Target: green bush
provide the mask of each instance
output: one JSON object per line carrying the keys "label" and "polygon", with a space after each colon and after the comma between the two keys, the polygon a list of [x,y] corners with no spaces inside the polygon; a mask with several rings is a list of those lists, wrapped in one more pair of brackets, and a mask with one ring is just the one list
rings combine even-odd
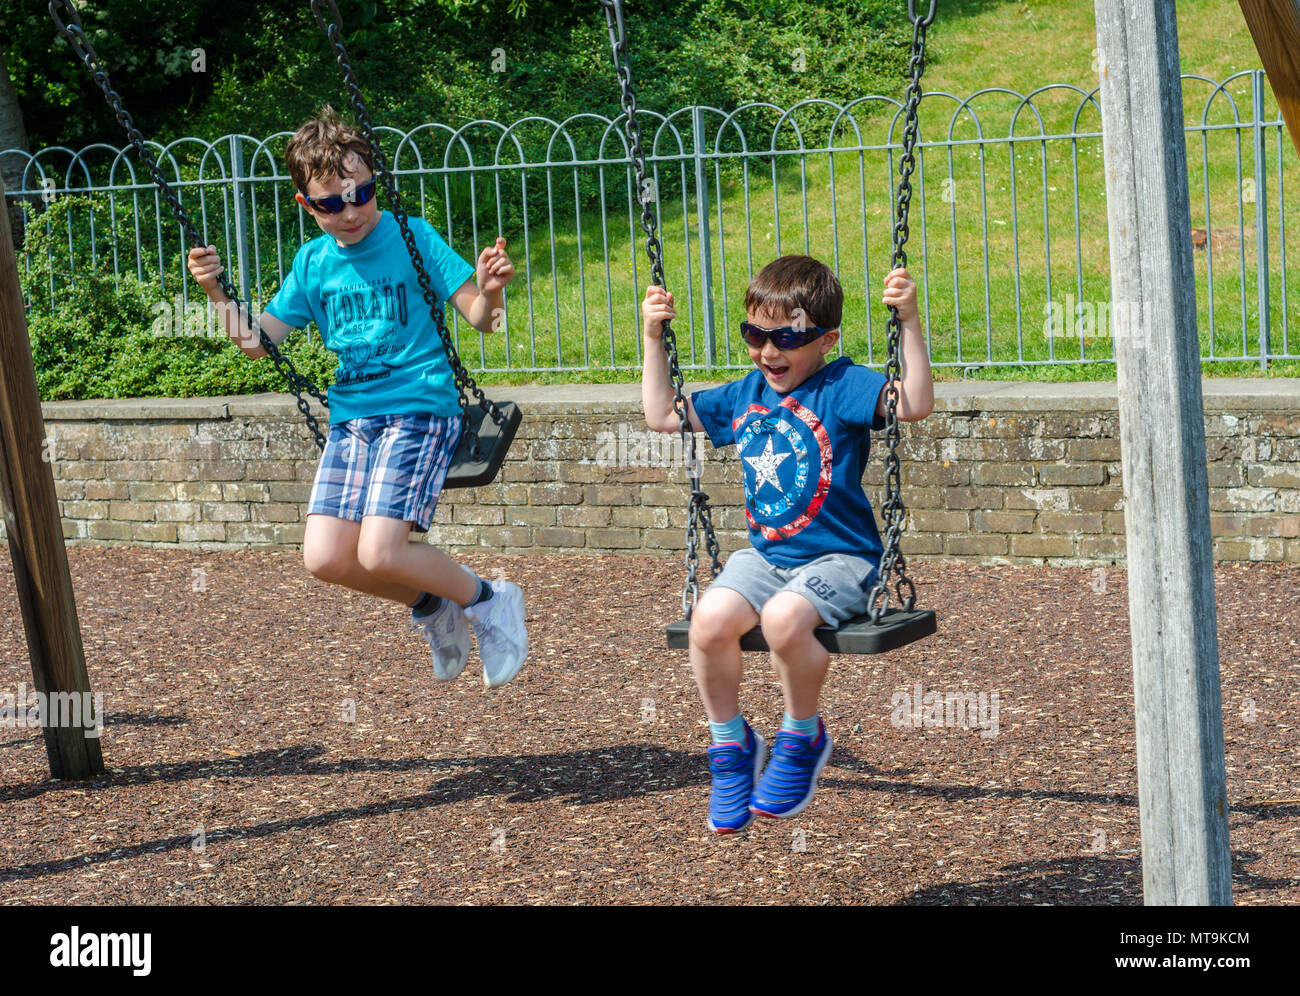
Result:
{"label": "green bush", "polygon": [[[614,118],[620,111],[603,12],[596,2],[576,4],[547,0],[398,0],[385,4],[339,0],[348,46],[376,123],[406,130],[431,121],[458,124],[485,118],[508,124],[532,114],[558,121],[587,112]],[[62,196],[29,223],[24,288],[30,302],[29,323],[41,394],[46,400],[159,395],[188,396],[285,389],[270,360],[250,361],[225,337],[170,333],[196,316],[177,314],[178,260],[147,244],[121,277],[113,275],[108,234],[127,230],[135,219],[119,200],[115,216],[104,201]],[[812,94],[842,102],[867,93],[902,93],[910,35],[900,0],[749,0],[696,0],[658,5],[630,0],[627,13],[634,81],[640,108],[665,113],[696,103],[729,111],[754,100],[788,107]],[[150,23],[142,0],[110,0],[113,16],[93,33],[114,66],[114,79],[146,135],[164,142],[182,135],[269,134],[292,129],[326,100],[345,110],[348,103],[323,37],[304,4],[231,0],[222,23],[202,32],[189,14]],[[32,34],[15,60],[19,95],[40,110],[77,103],[79,114],[34,114],[34,137],[79,146],[96,139],[121,144],[121,135],[63,46],[37,37],[40,16],[31,13]],[[459,178],[450,185],[450,210],[459,234],[474,220],[482,233],[504,232],[514,243],[524,221],[518,177],[507,173],[499,203],[490,173],[483,173],[471,211],[469,181]],[[283,349],[302,373],[323,389],[333,380],[336,359],[320,343],[299,333]],[[206,48],[209,72],[195,75],[155,64],[157,51],[179,52],[200,41]],[[595,168],[578,171],[583,224],[600,202]],[[433,183],[424,213],[441,230],[448,206],[441,183]],[[606,194],[615,215],[623,209],[622,167],[606,167]],[[533,124],[522,133],[529,157],[541,156],[551,129]],[[834,112],[813,108],[800,119],[820,143]],[[572,172],[557,180],[557,218],[573,206]],[[578,156],[595,156],[598,129],[575,127]],[[546,202],[545,176],[528,179],[529,212]],[[680,181],[676,165],[660,172],[661,197],[671,199]],[[476,162],[495,144],[497,133],[486,131],[472,138]],[[141,231],[154,231],[151,198],[141,198]],[[771,112],[754,112],[753,127],[775,123]],[[734,180],[735,163],[723,164],[723,183]],[[617,159],[622,143],[610,143],[604,154]],[[46,133],[52,120],[61,122],[58,136]],[[153,39],[133,49],[136,36]],[[191,281],[190,297],[203,297]]]}
{"label": "green bush", "polygon": [[[748,103],[790,107],[813,96],[842,104],[875,92],[901,95],[912,34],[898,5],[880,0],[853,0],[836,6],[804,0],[739,4],[730,0],[693,0],[675,5],[629,5],[627,20],[634,87],[640,110],[665,114],[696,104],[731,112]],[[456,125],[485,118],[508,124],[536,115],[557,123],[584,113],[616,118],[621,112],[604,17],[598,5],[529,2],[520,21],[505,18],[489,4],[468,5],[433,33],[447,44],[411,54],[410,20],[393,11],[369,18],[348,45],[375,121],[407,130],[431,119]],[[468,176],[459,173],[448,183],[451,213],[458,223],[517,238],[524,224],[518,175],[505,171],[498,199],[491,172],[478,173],[472,206]],[[293,118],[271,99],[277,77],[250,78],[227,76],[217,85],[242,111],[263,116],[265,129],[290,128],[313,110],[313,102],[302,102]],[[471,152],[453,146],[451,167],[493,161],[499,130],[480,126],[464,133]],[[303,87],[294,97],[343,104],[341,87],[328,64],[295,80]],[[797,120],[809,145],[824,144],[837,111],[814,102],[800,110]],[[751,150],[765,148],[780,112],[756,107],[738,116]],[[533,162],[545,161],[554,128],[532,121],[511,132]],[[582,120],[567,129],[577,159],[598,159],[603,128]],[[577,170],[577,199],[583,212],[599,210],[602,179],[596,167]],[[690,116],[673,119],[682,144],[670,135],[658,144],[659,153],[695,152]],[[681,196],[681,170],[675,162],[659,167],[659,196],[668,204]],[[562,216],[573,208],[574,172],[562,168],[555,177],[556,208]],[[604,170],[605,195],[618,211],[625,195],[623,170],[611,165]],[[533,169],[527,182],[530,215],[548,202],[545,173]],[[725,185],[742,181],[741,161],[725,158],[708,164]],[[446,210],[443,181],[429,183],[429,216],[438,225]],[[441,166],[441,136],[420,142],[426,165]],[[641,117],[644,152],[654,151],[654,117]],[[736,152],[742,147],[734,127],[721,135],[720,152]],[[210,129],[238,129],[247,123],[224,116],[211,119]],[[621,136],[605,143],[604,157],[617,160],[623,150]],[[797,145],[794,128],[787,124],[777,139],[783,149]],[[720,121],[710,113],[704,123],[711,152]],[[559,140],[550,154],[562,160],[571,155],[568,141]],[[750,172],[769,169],[768,159],[750,157]],[[883,104],[858,109],[858,116],[883,113]],[[515,155],[508,145],[499,158],[512,163]],[[841,123],[838,138],[852,137],[852,129]],[[400,165],[409,167],[414,160],[408,149]],[[409,87],[392,85],[405,77]]]}
{"label": "green bush", "polygon": [[[520,17],[512,16],[505,3],[390,3],[378,12],[373,4],[341,3],[349,52],[376,123],[407,130],[432,120],[456,125],[484,118],[509,124],[532,114],[560,121],[581,112],[616,117],[620,109],[604,15],[598,3],[531,2],[513,5]],[[627,23],[634,84],[640,108],[665,113],[696,103],[728,110],[761,100],[787,106],[811,95],[841,101],[872,93],[902,94],[911,34],[901,0],[851,0],[831,5],[822,0],[687,0],[672,4],[628,3]],[[170,135],[269,134],[294,127],[324,100],[346,108],[345,93],[323,37],[303,8],[281,11],[268,4],[240,59],[222,63],[213,75],[213,98],[163,129]]]}
{"label": "green bush", "polygon": [[[114,275],[105,265],[101,247],[99,264],[91,265],[90,217],[95,217],[97,233],[108,232],[109,212],[105,203],[81,197],[59,198],[27,229],[31,268],[21,276],[25,292],[32,303],[27,318],[39,393],[46,400],[165,396],[187,397],[285,390],[284,383],[270,359],[251,360],[207,318],[204,295],[192,284],[191,307],[186,310],[178,294],[167,298],[160,290],[156,272],[141,280],[134,274]],[[323,389],[332,383],[336,361],[318,340],[297,332],[281,349],[298,370]],[[68,231],[72,232],[72,252],[68,247]]]}

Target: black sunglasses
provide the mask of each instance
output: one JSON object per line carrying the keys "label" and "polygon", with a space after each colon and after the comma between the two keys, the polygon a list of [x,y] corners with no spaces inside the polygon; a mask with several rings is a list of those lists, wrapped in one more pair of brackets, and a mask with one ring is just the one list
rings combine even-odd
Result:
{"label": "black sunglasses", "polygon": [[363,205],[372,200],[376,193],[377,177],[373,177],[370,181],[340,195],[333,195],[317,198],[304,195],[305,200],[310,208],[328,214],[337,214],[342,212],[347,204]]}
{"label": "black sunglasses", "polygon": [[772,329],[768,329],[747,321],[740,324],[741,335],[746,343],[752,348],[761,348],[769,337],[776,349],[784,351],[799,348],[815,340],[832,329],[813,326],[806,326],[799,328],[787,326]]}

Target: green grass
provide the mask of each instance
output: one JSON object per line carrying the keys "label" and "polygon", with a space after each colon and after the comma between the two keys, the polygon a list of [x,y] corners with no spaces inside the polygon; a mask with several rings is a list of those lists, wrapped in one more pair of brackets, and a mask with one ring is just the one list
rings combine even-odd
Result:
{"label": "green grass", "polygon": [[[1115,373],[1106,336],[1046,335],[1047,302],[1088,301],[1094,316],[1110,297],[1101,139],[1096,138],[1017,143],[1014,161],[1005,142],[957,146],[950,162],[943,148],[925,152],[912,212],[909,263],[921,286],[932,357],[938,379],[984,378],[1039,380],[1110,379]],[[844,349],[861,362],[882,361],[885,315],[876,290],[888,267],[890,227],[887,185],[892,165],[884,152],[844,152],[782,157],[775,180],[779,210],[773,207],[771,167],[751,163],[747,217],[744,177],[725,179],[710,177],[710,220],[719,363],[749,364],[733,331],[729,351],[721,337],[739,324],[751,250],[755,269],[782,251],[808,251],[835,264],[846,290]],[[468,360],[481,368],[534,363],[527,339],[528,295],[531,290],[539,366],[593,365],[585,371],[483,373],[483,382],[635,381],[639,346],[635,288],[644,289],[648,269],[641,240],[629,240],[627,215],[610,214],[610,273],[605,272],[599,213],[574,211],[570,194],[567,212],[559,195],[552,233],[534,220],[531,253],[512,242],[521,277],[510,291],[512,343],[475,336],[462,346]],[[926,88],[965,96],[993,86],[1027,93],[1051,80],[1088,90],[1094,85],[1095,29],[1091,4],[1002,2],[947,3],[931,39],[936,59],[926,74]],[[1210,258],[1204,250],[1194,253],[1202,356],[1253,354],[1259,349],[1253,202],[1239,219],[1235,131],[1188,135],[1192,226],[1213,231],[1213,310],[1210,306]],[[664,202],[661,220],[667,283],[679,302],[676,329],[685,352],[694,343],[695,377],[730,375],[705,363],[700,281],[694,197],[689,196],[684,220],[680,198]],[[1219,79],[1260,64],[1238,10],[1202,0],[1187,0],[1178,6],[1183,70]],[[1277,222],[1277,133],[1268,146],[1273,349],[1283,343],[1283,296],[1291,318],[1300,307],[1300,200],[1300,165],[1289,141],[1283,146],[1289,285],[1282,287]],[[1036,99],[1043,130],[1024,109],[1013,127],[1018,100],[991,93],[976,102],[985,138],[1068,133],[1082,95],[1058,88]],[[1205,362],[1204,372],[1213,376],[1296,376],[1300,362]],[[924,139],[941,139],[957,106],[950,100],[931,98],[923,108]],[[1210,87],[1190,81],[1184,91],[1187,123],[1199,122]],[[1229,87],[1242,118],[1250,118],[1249,78]],[[864,144],[880,142],[886,122],[863,116]],[[952,137],[973,140],[978,133],[969,114],[957,118]],[[1100,115],[1092,105],[1079,118],[1078,131],[1100,131]],[[1222,94],[1212,106],[1208,125],[1233,120]],[[1027,361],[1091,359],[1057,365],[1009,365],[1020,354]],[[621,169],[605,175],[613,196],[621,194]],[[1244,132],[1244,169],[1251,170],[1249,132]],[[727,237],[718,238],[718,214]],[[1079,201],[1072,198],[1077,170]],[[1277,112],[1270,92],[1266,110]]]}
{"label": "green grass", "polygon": [[[1106,380],[1114,376],[1110,339],[1088,327],[1054,337],[1044,331],[1049,302],[1088,301],[1088,316],[1104,310],[1110,293],[1101,139],[1032,141],[1033,136],[1069,133],[1084,93],[1095,87],[1095,30],[1091,3],[946,0],[931,34],[925,89],[964,97],[998,86],[1025,94],[1047,83],[1064,83],[1034,100],[1042,125],[1013,98],[992,92],[974,101],[985,139],[1016,137],[1015,153],[1005,141],[978,143],[974,120],[947,97],[929,97],[922,106],[922,138],[938,142],[952,123],[954,139],[974,144],[923,150],[912,207],[909,265],[918,282],[936,379]],[[846,290],[843,349],[860,362],[883,362],[886,315],[878,295],[890,256],[891,206],[888,191],[897,166],[886,151],[843,149],[857,143],[847,128],[833,142],[840,152],[777,156],[777,163],[750,158],[747,168],[708,169],[709,221],[717,347],[715,366],[706,359],[694,178],[686,176],[684,209],[679,165],[661,164],[661,231],[667,284],[677,299],[676,331],[692,378],[731,377],[726,364],[749,365],[736,333],[749,274],[782,252],[807,251],[834,265]],[[636,381],[639,377],[639,299],[650,274],[640,228],[628,212],[623,165],[580,168],[584,192],[605,191],[607,216],[591,198],[575,198],[571,170],[531,171],[527,192],[530,224],[527,248],[518,225],[505,226],[519,274],[508,292],[509,335],[480,336],[460,321],[462,357],[481,383]],[[1202,356],[1253,354],[1259,349],[1253,202],[1240,218],[1235,131],[1187,135],[1192,226],[1212,231],[1211,254],[1194,253]],[[1209,0],[1179,0],[1182,70],[1218,80],[1260,64],[1238,8]],[[1270,135],[1268,192],[1273,345],[1281,349],[1285,323],[1300,311],[1300,165],[1294,146],[1282,139],[1289,285],[1282,287],[1278,230],[1277,134]],[[484,171],[476,182],[480,222],[476,246],[469,243],[468,182],[456,182],[451,241],[469,259],[496,234],[492,173]],[[1300,362],[1205,362],[1211,376],[1297,376]],[[275,281],[274,228],[265,187],[258,192],[264,275]],[[446,207],[431,180],[425,205],[408,204],[446,233]],[[1187,123],[1199,122],[1210,87],[1189,82],[1183,95]],[[885,141],[888,118],[867,112],[857,119],[867,146]],[[1249,78],[1228,88],[1242,118],[1250,118]],[[286,239],[293,239],[297,221],[287,190],[278,191]],[[776,117],[757,111],[745,124],[751,147]],[[1078,118],[1078,131],[1101,132],[1098,109],[1089,105]],[[1219,96],[1208,119],[1211,126],[1232,120],[1228,101]],[[826,143],[826,127],[809,126],[809,145]],[[501,183],[518,201],[518,175],[506,172]],[[1247,130],[1242,149],[1245,170],[1252,169]],[[1277,114],[1271,92],[1265,109]],[[1032,365],[1010,365],[1020,355]]]}

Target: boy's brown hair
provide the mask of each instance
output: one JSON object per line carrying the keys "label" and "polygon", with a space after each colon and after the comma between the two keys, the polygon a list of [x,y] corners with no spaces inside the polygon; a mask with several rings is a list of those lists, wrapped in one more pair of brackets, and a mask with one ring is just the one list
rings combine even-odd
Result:
{"label": "boy's brown hair", "polygon": [[290,177],[299,191],[306,195],[308,183],[312,178],[325,179],[345,176],[345,161],[354,153],[374,174],[375,168],[369,144],[359,130],[342,121],[330,104],[324,104],[313,118],[303,123],[296,131],[288,144],[285,155]]}
{"label": "boy's brown hair", "polygon": [[796,309],[801,309],[808,324],[828,329],[839,328],[842,319],[843,305],[843,290],[835,274],[827,265],[812,257],[804,255],[784,255],[766,265],[753,278],[745,294],[744,307],[751,314],[788,314],[798,320]]}

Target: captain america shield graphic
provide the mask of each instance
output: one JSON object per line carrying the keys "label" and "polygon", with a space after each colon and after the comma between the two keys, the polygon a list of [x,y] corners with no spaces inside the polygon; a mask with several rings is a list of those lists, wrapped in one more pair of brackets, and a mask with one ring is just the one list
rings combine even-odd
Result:
{"label": "captain america shield graphic", "polygon": [[833,455],[829,435],[816,415],[793,398],[788,396],[773,410],[754,403],[733,424],[745,482],[747,520],[767,541],[789,538],[808,526],[819,512],[829,490],[832,477]]}

